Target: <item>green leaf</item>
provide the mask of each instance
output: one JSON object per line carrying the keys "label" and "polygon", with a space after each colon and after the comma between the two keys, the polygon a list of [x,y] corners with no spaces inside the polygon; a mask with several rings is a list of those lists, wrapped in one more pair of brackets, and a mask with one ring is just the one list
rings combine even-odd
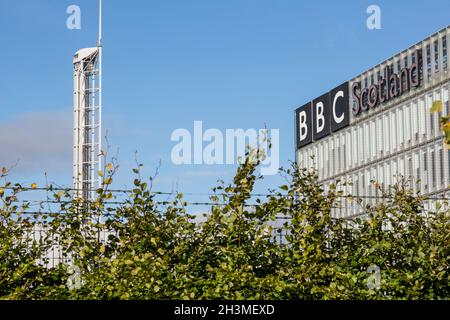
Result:
{"label": "green leaf", "polygon": [[128,259],[123,262],[127,265],[132,265],[134,262],[132,260]]}
{"label": "green leaf", "polygon": [[448,122],[442,126],[442,128],[444,135],[444,142],[446,145],[450,144],[450,122]]}
{"label": "green leaf", "polygon": [[433,113],[438,112],[442,112],[442,110],[443,106],[442,101],[438,100],[436,101],[434,101],[431,108],[430,107],[430,112]]}

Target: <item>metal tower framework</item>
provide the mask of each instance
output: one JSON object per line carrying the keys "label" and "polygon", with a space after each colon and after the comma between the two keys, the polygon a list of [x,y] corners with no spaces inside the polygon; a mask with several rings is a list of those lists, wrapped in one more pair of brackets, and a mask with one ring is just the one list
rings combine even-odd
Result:
{"label": "metal tower framework", "polygon": [[80,198],[87,203],[95,200],[96,196],[96,188],[102,186],[102,180],[98,172],[102,170],[103,157],[102,146],[102,1],[100,0],[99,7],[99,35],[97,47],[81,49],[75,54],[73,62],[74,72],[74,96],[73,103],[74,107],[73,140],[73,180],[74,198]]}

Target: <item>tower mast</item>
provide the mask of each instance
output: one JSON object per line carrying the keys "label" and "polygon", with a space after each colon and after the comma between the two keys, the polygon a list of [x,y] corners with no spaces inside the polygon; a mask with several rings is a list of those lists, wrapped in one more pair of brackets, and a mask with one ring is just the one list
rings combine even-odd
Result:
{"label": "tower mast", "polygon": [[[99,118],[98,125],[99,123],[98,134],[99,134],[98,141],[98,165],[100,169],[103,167],[103,161],[102,138],[102,50],[102,0],[99,0],[99,23],[98,46],[98,78],[99,76],[98,85],[98,114]],[[100,188],[102,187],[102,183],[101,179],[98,179],[98,187]]]}
{"label": "tower mast", "polygon": [[102,50],[102,0],[99,0],[99,31],[97,47],[85,48],[78,51],[75,55],[73,60],[74,72],[74,97],[73,101],[74,107],[73,155],[73,180],[74,198],[82,199],[87,204],[96,198],[96,188],[102,186],[102,180],[98,172],[102,170],[103,155],[102,150]]}

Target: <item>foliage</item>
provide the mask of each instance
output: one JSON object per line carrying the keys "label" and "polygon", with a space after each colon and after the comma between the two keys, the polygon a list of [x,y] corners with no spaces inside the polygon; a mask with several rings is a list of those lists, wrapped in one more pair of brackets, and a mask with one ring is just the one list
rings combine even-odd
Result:
{"label": "foliage", "polygon": [[[441,131],[443,132],[444,147],[447,149],[450,149],[450,115],[447,114],[446,116],[440,116]],[[437,113],[441,114],[443,110],[443,102],[440,100],[435,100],[437,101],[433,101],[432,107],[430,109],[430,113]],[[450,103],[447,100],[446,104]]]}
{"label": "foliage", "polygon": [[[63,191],[54,192],[53,196],[60,205],[59,214],[23,216],[28,204],[17,206],[23,186],[3,182],[0,191],[0,298],[5,299],[448,299],[450,295],[450,249],[449,208],[445,203],[437,205],[434,212],[423,210],[424,197],[413,193],[404,180],[381,192],[384,200],[371,205],[360,205],[366,215],[352,219],[334,219],[332,213],[345,195],[340,189],[344,182],[338,182],[323,189],[314,170],[299,168],[294,164],[289,169],[283,170],[287,183],[253,205],[248,204],[255,184],[260,178],[254,173],[261,159],[259,154],[250,150],[245,160],[239,167],[232,184],[214,187],[213,205],[202,221],[186,212],[186,204],[181,193],[163,206],[157,202],[151,186],[139,177],[140,165],[135,171],[134,188],[123,204],[113,208],[106,205],[114,196],[110,189],[115,168],[111,165],[106,166],[103,188],[99,189],[97,202],[86,204]],[[369,288],[367,267],[377,265],[381,271],[380,288]],[[48,264],[47,253],[57,246],[67,261],[54,266]],[[30,236],[37,227],[46,228],[38,240]],[[286,235],[283,242],[274,241],[280,232]],[[3,170],[1,182],[7,178],[7,170]],[[285,217],[283,226],[278,218]]]}

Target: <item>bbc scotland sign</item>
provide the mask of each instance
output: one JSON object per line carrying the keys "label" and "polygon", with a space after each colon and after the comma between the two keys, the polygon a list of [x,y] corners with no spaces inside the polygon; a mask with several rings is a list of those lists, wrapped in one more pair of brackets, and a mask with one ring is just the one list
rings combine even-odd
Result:
{"label": "bbc scotland sign", "polygon": [[[314,100],[304,105],[296,110],[296,138],[297,150],[311,143],[327,136],[348,126],[350,122],[350,109],[354,117],[358,116],[406,93],[421,86],[422,72],[422,57],[420,51],[416,51],[414,61],[409,67],[405,67],[397,73],[392,72],[393,66],[384,68],[384,75],[380,74],[377,84],[373,84],[363,89],[360,82],[353,82],[351,88],[352,99],[350,99],[349,92],[349,82],[346,82],[336,88]],[[354,100],[353,104],[349,103]]]}

